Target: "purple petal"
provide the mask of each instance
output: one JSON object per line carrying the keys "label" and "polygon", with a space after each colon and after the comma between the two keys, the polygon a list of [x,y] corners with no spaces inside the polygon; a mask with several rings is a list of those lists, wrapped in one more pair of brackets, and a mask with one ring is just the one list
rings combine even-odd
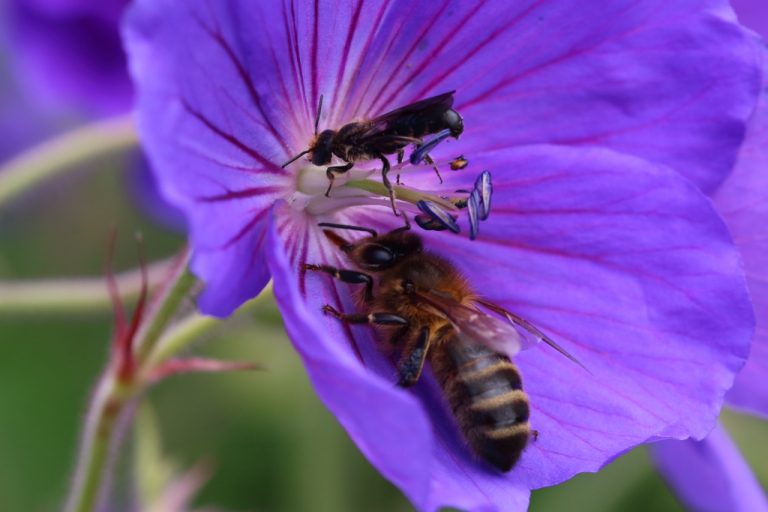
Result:
{"label": "purple petal", "polygon": [[[604,146],[681,169],[706,190],[712,190],[730,171],[758,88],[759,72],[754,44],[733,21],[733,14],[725,0],[631,1],[528,1],[511,3],[501,0],[486,3],[414,1],[394,9],[385,18],[362,62],[345,70],[341,88],[346,108],[341,120],[349,120],[383,111],[456,88],[456,108],[464,117],[467,129],[456,149],[445,143],[436,152],[466,152],[544,142],[581,146]],[[363,41],[354,40],[351,53],[359,52]]]}
{"label": "purple petal", "polygon": [[768,38],[768,4],[763,0],[731,0],[732,3],[738,17],[739,21],[748,27],[756,31],[765,38]]}
{"label": "purple petal", "polygon": [[[746,359],[754,322],[737,253],[725,227],[705,197],[688,182],[665,169],[608,150],[543,146],[472,157],[478,168],[515,170],[514,174],[494,174],[494,211],[475,241],[442,233],[422,232],[432,249],[452,259],[479,293],[531,321],[586,366],[592,375],[545,345],[516,356],[532,406],[531,425],[541,433],[509,477],[533,488],[559,483],[578,472],[598,470],[606,462],[635,445],[657,437],[704,437],[713,425],[726,391]],[[447,187],[464,188],[470,176],[448,175]],[[356,224],[376,225],[377,217],[356,214]],[[432,410],[433,421],[440,424],[446,418]]]}
{"label": "purple petal", "polygon": [[87,6],[81,1],[39,1],[15,0],[10,5],[9,20],[12,36],[14,64],[28,92],[49,103],[76,107],[97,115],[110,115],[127,111],[131,105],[134,90],[128,76],[126,59],[118,31],[119,15],[127,1],[88,2]]}
{"label": "purple petal", "polygon": [[[192,270],[207,284],[199,306],[206,313],[222,316],[227,315],[243,302],[257,294],[268,280],[264,251],[270,207],[276,198],[289,194],[292,178],[275,163],[284,156],[279,141],[265,130],[275,115],[262,109],[272,93],[260,94],[250,80],[240,74],[246,58],[230,44],[231,31],[223,33],[217,17],[188,9],[178,2],[154,1],[140,4],[131,14],[127,42],[132,54],[131,67],[139,87],[139,123],[148,156],[156,172],[158,184],[165,197],[187,215],[194,252]],[[229,15],[232,4],[215,3]],[[218,87],[210,81],[219,79],[228,87]],[[201,42],[193,47],[187,43],[192,40]]]}
{"label": "purple petal", "polygon": [[654,460],[659,470],[680,500],[691,510],[705,511],[756,512],[768,512],[768,501],[762,488],[739,451],[723,427],[719,425],[703,441],[666,441],[652,445],[651,452]]}
{"label": "purple petal", "polygon": [[[267,243],[269,268],[274,280],[274,292],[284,318],[286,329],[302,358],[319,397],[335,415],[364,453],[384,476],[400,487],[419,509],[425,509],[429,488],[431,434],[424,414],[415,399],[361,366],[350,332],[341,328],[338,322],[321,314],[320,307],[326,302],[339,305],[337,283],[299,273],[299,267],[304,263],[316,263],[328,260],[333,251],[312,219],[283,205],[278,205]],[[367,329],[354,328],[359,337],[371,336]]]}
{"label": "purple petal", "polygon": [[768,138],[768,93],[765,89],[757,109],[751,120],[746,140],[740,152],[737,166],[731,176],[713,196],[717,208],[731,230],[734,240],[742,255],[748,284],[756,314],[757,326],[748,362],[738,376],[735,384],[727,397],[729,403],[739,408],[768,417],[768,321],[768,235],[765,230],[768,225]]}

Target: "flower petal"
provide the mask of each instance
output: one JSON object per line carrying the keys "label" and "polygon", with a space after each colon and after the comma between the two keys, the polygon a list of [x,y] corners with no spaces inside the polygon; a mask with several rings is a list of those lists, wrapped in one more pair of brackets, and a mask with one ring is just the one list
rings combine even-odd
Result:
{"label": "flower petal", "polygon": [[[494,208],[475,241],[443,232],[423,232],[430,248],[455,262],[478,293],[532,322],[585,365],[591,374],[543,344],[515,357],[532,404],[531,425],[540,433],[511,474],[512,481],[523,480],[532,488],[555,484],[583,471],[594,471],[628,448],[656,437],[704,437],[714,424],[725,393],[746,358],[754,322],[737,251],[709,201],[694,186],[671,171],[628,156],[601,149],[536,146],[472,157],[477,169],[509,169],[515,172],[494,174]],[[467,188],[474,176],[454,173],[445,178],[448,187]],[[356,214],[357,225],[376,225],[376,217]],[[433,423],[445,422],[445,415],[432,410]]]}
{"label": "flower petal", "polygon": [[667,441],[654,444],[651,448],[653,458],[659,470],[680,500],[691,510],[701,511],[768,512],[768,501],[762,488],[739,451],[723,427],[719,424],[703,441]]}
{"label": "flower petal", "polygon": [[740,152],[737,165],[731,176],[713,195],[716,207],[724,218],[743,257],[747,280],[756,314],[757,326],[748,362],[737,377],[735,385],[726,398],[730,404],[768,418],[768,317],[768,235],[765,227],[768,222],[768,74],[766,74],[766,83],[757,109],[750,122],[747,138]]}
{"label": "flower petal", "polygon": [[133,89],[126,70],[126,59],[119,36],[118,22],[124,1],[92,2],[87,6],[79,2],[37,2],[37,6],[26,0],[14,0],[9,7],[8,19],[13,49],[8,55],[15,58],[14,65],[27,90],[39,99],[69,107],[73,105],[96,115],[111,115],[128,111],[131,105]]}
{"label": "flower petal", "polygon": [[738,17],[739,21],[748,27],[756,31],[764,38],[768,38],[768,4],[761,0],[731,0]]}
{"label": "flower petal", "polygon": [[139,89],[139,125],[146,151],[156,172],[160,189],[170,202],[181,209],[187,217],[194,251],[192,270],[207,283],[199,304],[203,312],[224,317],[246,300],[256,295],[269,279],[263,252],[271,204],[290,189],[292,178],[269,158],[281,153],[280,141],[266,130],[275,117],[260,108],[271,94],[257,92],[247,75],[239,74],[246,56],[235,50],[231,29],[223,29],[217,16],[233,16],[232,3],[205,3],[222,11],[211,14],[199,5],[154,0],[138,3],[128,16],[126,39],[131,55],[131,68]]}
{"label": "flower petal", "polygon": [[[284,319],[286,330],[303,359],[313,384],[320,398],[335,415],[374,466],[405,493],[421,509],[426,505],[430,468],[429,450],[431,437],[426,418],[416,401],[362,366],[357,358],[356,349],[349,331],[342,328],[338,322],[323,316],[320,307],[325,303],[339,304],[337,285],[299,271],[301,263],[327,261],[328,244],[312,219],[280,202],[275,208],[275,218],[268,236],[268,265],[273,278],[275,295]],[[357,336],[371,338],[368,329],[355,328]]]}
{"label": "flower petal", "polygon": [[[387,15],[360,64],[347,69],[339,86],[346,109],[339,119],[346,121],[381,112],[436,94],[456,89],[456,108],[464,116],[467,129],[452,155],[533,143],[553,143],[580,146],[603,146],[638,156],[683,170],[705,190],[712,190],[729,173],[760,83],[756,46],[737,24],[726,0],[645,0],[543,1],[437,2],[424,0],[398,4]],[[448,144],[435,153],[448,151]]]}

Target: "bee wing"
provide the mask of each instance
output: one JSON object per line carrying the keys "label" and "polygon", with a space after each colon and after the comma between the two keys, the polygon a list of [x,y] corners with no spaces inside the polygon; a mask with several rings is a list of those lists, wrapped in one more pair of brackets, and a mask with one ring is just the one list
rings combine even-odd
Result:
{"label": "bee wing", "polygon": [[411,115],[416,113],[423,114],[433,111],[442,112],[452,107],[454,99],[453,97],[455,90],[422,100],[406,105],[385,113],[370,120],[370,127],[364,135],[366,137],[373,137],[385,131],[391,122],[404,116]]}
{"label": "bee wing", "polygon": [[509,311],[494,303],[484,299],[477,299],[476,302],[483,307],[505,318],[511,324],[516,326],[523,336],[522,348],[525,349],[541,342],[545,343],[573,362],[577,364],[589,372],[585,366],[572,355],[527,320]]}
{"label": "bee wing", "polygon": [[530,345],[524,338],[524,333],[514,324],[488,314],[473,305],[466,305],[442,294],[438,291],[431,291],[425,293],[417,292],[421,299],[440,315],[444,317],[452,323],[457,332],[461,337],[486,346],[496,352],[512,357],[520,351]]}
{"label": "bee wing", "polygon": [[419,293],[422,299],[444,316],[452,323],[460,335],[482,344],[495,351],[511,357],[521,351],[530,348],[543,342],[550,346],[576,364],[589,371],[583,364],[527,320],[501,307],[494,303],[481,298],[475,299],[476,304],[496,314],[491,316],[477,306],[469,306],[444,295],[437,291],[427,293]]}

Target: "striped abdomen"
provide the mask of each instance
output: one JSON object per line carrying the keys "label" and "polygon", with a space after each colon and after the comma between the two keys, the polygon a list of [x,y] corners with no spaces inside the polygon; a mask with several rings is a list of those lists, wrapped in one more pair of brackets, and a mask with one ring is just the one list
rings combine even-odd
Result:
{"label": "striped abdomen", "polygon": [[478,344],[465,342],[456,337],[431,349],[430,360],[434,374],[440,383],[467,442],[478,456],[502,471],[509,471],[517,461],[527,444],[531,432],[528,424],[529,408],[527,397],[523,391],[520,374],[512,362],[506,357]]}

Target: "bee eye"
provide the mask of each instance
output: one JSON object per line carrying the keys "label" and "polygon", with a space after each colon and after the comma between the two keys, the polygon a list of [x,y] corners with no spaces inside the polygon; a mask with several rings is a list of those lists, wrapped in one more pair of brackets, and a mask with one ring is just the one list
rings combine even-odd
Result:
{"label": "bee eye", "polygon": [[381,267],[392,263],[395,258],[393,252],[384,246],[374,244],[370,244],[363,249],[361,258],[363,263],[366,265],[374,267]]}

